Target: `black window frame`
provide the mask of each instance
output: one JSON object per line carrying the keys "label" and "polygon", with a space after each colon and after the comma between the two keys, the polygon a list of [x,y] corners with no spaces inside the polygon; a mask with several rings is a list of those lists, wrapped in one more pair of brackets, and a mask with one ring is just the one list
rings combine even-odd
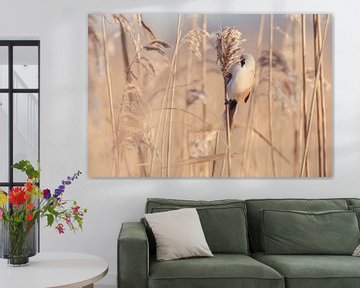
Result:
{"label": "black window frame", "polygon": [[[26,182],[14,182],[14,169],[12,166],[14,163],[14,135],[13,131],[14,127],[14,94],[19,93],[36,93],[38,96],[38,128],[38,158],[39,163],[40,161],[40,74],[40,40],[0,40],[0,47],[8,47],[8,88],[0,88],[0,93],[7,94],[8,100],[8,109],[9,127],[8,160],[8,177],[7,182],[0,182],[0,187],[7,187],[9,192],[13,186],[23,186]],[[14,47],[19,47],[21,46],[34,47],[38,47],[38,87],[35,89],[14,89],[14,78],[13,51]],[[40,253],[40,229],[37,229],[37,249]],[[39,218],[37,222],[39,227],[40,220]]]}
{"label": "black window frame", "polygon": [[[14,163],[14,137],[13,133],[14,125],[14,94],[19,93],[36,93],[38,96],[38,155],[38,161],[40,161],[40,40],[0,40],[0,47],[8,47],[8,88],[0,88],[0,93],[7,94],[9,111],[8,112],[9,124],[8,129],[9,127],[8,160],[8,182],[0,182],[0,187],[7,187],[9,192],[13,186],[23,186],[26,182],[14,182],[14,169],[12,166]],[[14,88],[14,78],[13,51],[14,47],[21,47],[19,46],[34,47],[38,47],[38,87],[33,89],[32,88],[26,89],[22,89]]]}

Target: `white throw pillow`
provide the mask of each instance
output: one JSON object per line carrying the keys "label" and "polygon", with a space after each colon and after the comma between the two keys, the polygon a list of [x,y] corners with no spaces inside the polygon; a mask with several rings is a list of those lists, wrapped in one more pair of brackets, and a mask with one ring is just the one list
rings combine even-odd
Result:
{"label": "white throw pillow", "polygon": [[353,256],[360,257],[360,244],[359,244],[354,251],[352,255]]}
{"label": "white throw pillow", "polygon": [[156,242],[157,260],[159,261],[172,260],[182,258],[208,256],[213,256],[206,241],[198,214],[195,208],[186,208],[177,210],[159,213],[145,214],[145,217],[155,237]]}

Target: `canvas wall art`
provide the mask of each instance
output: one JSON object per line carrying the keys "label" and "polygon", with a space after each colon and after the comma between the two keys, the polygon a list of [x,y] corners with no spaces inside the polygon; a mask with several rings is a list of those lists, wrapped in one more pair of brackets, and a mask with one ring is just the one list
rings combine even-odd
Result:
{"label": "canvas wall art", "polygon": [[277,14],[273,15],[245,14],[151,14],[93,14],[88,16],[88,174],[92,177],[328,177],[333,176],[332,127],[332,17],[326,14]]}

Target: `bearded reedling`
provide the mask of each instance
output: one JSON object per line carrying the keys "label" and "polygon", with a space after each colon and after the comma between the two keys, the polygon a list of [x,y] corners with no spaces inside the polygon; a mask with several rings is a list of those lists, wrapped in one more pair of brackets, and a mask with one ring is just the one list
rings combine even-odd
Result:
{"label": "bearded reedling", "polygon": [[[255,81],[255,61],[254,57],[250,54],[246,53],[240,56],[240,62],[233,64],[228,74],[227,83],[227,90],[229,95],[229,99],[224,103],[229,106],[229,121],[230,127],[232,130],[234,119],[235,114],[237,111],[238,103],[241,101],[247,102],[251,94]],[[226,110],[223,115],[226,120]]]}

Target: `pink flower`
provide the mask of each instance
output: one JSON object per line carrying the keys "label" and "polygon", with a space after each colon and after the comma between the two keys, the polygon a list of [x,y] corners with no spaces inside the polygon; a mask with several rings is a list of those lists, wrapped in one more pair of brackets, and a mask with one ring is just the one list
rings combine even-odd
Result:
{"label": "pink flower", "polygon": [[57,229],[59,234],[63,234],[65,230],[63,226],[63,224],[59,223],[55,228]]}
{"label": "pink flower", "polygon": [[71,215],[69,214],[67,214],[65,218],[66,223],[68,226],[71,222]]}
{"label": "pink flower", "polygon": [[0,209],[0,220],[2,220],[3,216],[3,212],[1,207]]}
{"label": "pink flower", "polygon": [[80,206],[74,206],[76,207],[72,207],[73,213],[75,215],[79,214],[79,212]]}

